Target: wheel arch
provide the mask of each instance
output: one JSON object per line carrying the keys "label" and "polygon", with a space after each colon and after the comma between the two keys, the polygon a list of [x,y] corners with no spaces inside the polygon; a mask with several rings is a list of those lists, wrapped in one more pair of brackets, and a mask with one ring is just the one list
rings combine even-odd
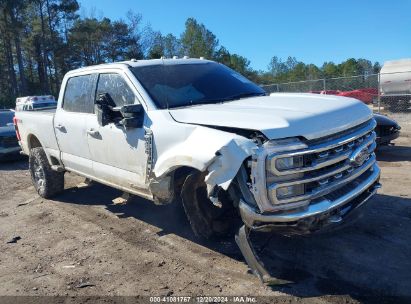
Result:
{"label": "wheel arch", "polygon": [[29,151],[34,148],[40,147],[44,147],[43,146],[38,138],[38,137],[33,134],[29,134],[27,137],[27,142]]}
{"label": "wheel arch", "polygon": [[50,165],[60,165],[60,161],[55,157],[50,155],[47,150],[46,148],[41,142],[37,136],[33,134],[29,134],[27,137],[27,145],[29,153],[31,152],[29,151],[35,148],[43,148],[43,149],[45,152],[47,158]]}

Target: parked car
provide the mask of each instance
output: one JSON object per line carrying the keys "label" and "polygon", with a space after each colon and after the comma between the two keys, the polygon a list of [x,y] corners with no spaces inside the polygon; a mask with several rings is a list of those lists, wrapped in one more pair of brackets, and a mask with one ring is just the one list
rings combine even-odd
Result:
{"label": "parked car", "polygon": [[14,112],[10,110],[0,110],[0,160],[12,160],[20,157],[20,147],[16,135],[13,123]]}
{"label": "parked car", "polygon": [[374,118],[377,122],[377,126],[375,130],[377,136],[376,140],[378,146],[383,146],[390,145],[393,140],[399,137],[401,128],[396,121],[392,119],[385,115],[378,114],[374,114]]}
{"label": "parked car", "polygon": [[348,97],[355,98],[365,103],[366,104],[371,104],[377,100],[378,96],[378,90],[374,88],[365,88],[361,89],[354,90],[348,91],[332,90],[312,91],[308,92],[310,93],[328,95],[332,95]]}
{"label": "parked car", "polygon": [[336,90],[316,90],[312,91],[309,91],[309,93],[317,94],[330,95],[337,95],[342,91]]}
{"label": "parked car", "polygon": [[378,97],[378,89],[374,88],[363,88],[365,89],[360,89],[348,91],[341,91],[337,94],[335,95],[342,96],[355,98],[359,100],[360,100],[366,104],[371,104],[377,101]]}
{"label": "parked car", "polygon": [[361,206],[373,196],[379,187],[380,171],[374,153],[376,136],[374,130],[376,123],[369,108],[359,101],[338,96],[286,93],[267,95],[259,86],[224,65],[201,59],[163,59],[131,61],[87,67],[68,72],[63,79],[56,111],[16,111],[16,130],[22,149],[29,157],[29,167],[35,188],[41,197],[49,198],[64,190],[64,172],[73,172],[90,179],[151,200],[158,204],[167,204],[180,199],[194,233],[200,237],[222,236],[237,230],[236,240],[248,264],[263,281],[270,281],[269,275],[255,256],[248,238],[251,231],[274,231],[289,234],[305,234],[338,225],[362,210]]}
{"label": "parked car", "polygon": [[18,111],[31,111],[47,109],[54,109],[57,107],[57,103],[54,97],[55,96],[48,95],[46,96],[34,96],[18,97],[16,100],[16,106],[15,110]]}

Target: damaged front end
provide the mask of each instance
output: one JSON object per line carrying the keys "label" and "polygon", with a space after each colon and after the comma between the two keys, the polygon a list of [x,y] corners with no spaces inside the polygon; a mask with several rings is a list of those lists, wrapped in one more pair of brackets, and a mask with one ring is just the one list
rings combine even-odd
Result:
{"label": "damaged front end", "polygon": [[360,207],[372,197],[380,186],[379,182],[380,172],[374,152],[376,146],[375,121],[372,119],[356,127],[332,136],[313,141],[307,141],[297,138],[266,142],[253,154],[251,163],[246,174],[242,172],[239,177],[244,182],[250,175],[248,188],[243,187],[244,192],[248,190],[252,195],[242,195],[239,205],[240,214],[245,226],[240,229],[237,235],[236,240],[249,265],[257,276],[264,282],[268,283],[273,280],[269,275],[261,262],[252,249],[249,237],[250,231],[273,231],[285,234],[305,234],[331,228],[356,217],[359,213]]}
{"label": "damaged front end", "polygon": [[375,121],[371,119],[361,125],[336,135],[309,142],[296,138],[277,141],[269,141],[254,154],[251,166],[251,191],[255,199],[255,204],[244,199],[240,203],[239,207],[242,218],[245,224],[253,230],[287,230],[294,233],[307,233],[315,231],[327,226],[342,222],[345,217],[373,196],[379,187],[380,170],[377,164],[374,152],[376,145],[375,125]]}
{"label": "damaged front end", "polygon": [[[380,170],[376,162],[374,151],[376,147],[375,120],[371,119],[355,127],[334,135],[308,141],[303,138],[290,138],[279,140],[265,140],[255,137],[250,139],[240,136],[234,138],[228,136],[220,142],[212,157],[207,156],[207,162],[201,163],[201,167],[187,177],[182,188],[183,204],[194,231],[204,231],[199,235],[208,236],[207,230],[212,230],[217,221],[224,222],[227,200],[239,214],[243,224],[236,234],[236,241],[250,268],[265,283],[280,283],[268,274],[252,247],[249,236],[252,231],[276,232],[289,235],[294,234],[305,234],[333,227],[354,217],[362,205],[372,197],[380,186],[379,182]],[[152,188],[158,193],[167,193],[165,185],[172,188],[171,179],[162,181],[157,186],[154,182]],[[212,147],[204,147],[202,153],[212,151]],[[211,206],[205,212],[203,206]],[[202,211],[206,216],[199,217]],[[211,218],[216,221],[206,222]],[[211,217],[217,213],[216,219]]]}

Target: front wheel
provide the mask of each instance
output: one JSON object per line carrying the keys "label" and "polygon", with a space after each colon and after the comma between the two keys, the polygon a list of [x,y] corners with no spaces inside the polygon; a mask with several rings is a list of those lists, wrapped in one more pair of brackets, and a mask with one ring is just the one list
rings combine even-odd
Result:
{"label": "front wheel", "polygon": [[207,195],[206,185],[204,181],[205,174],[200,172],[196,172],[189,175],[186,179],[183,186],[181,195],[184,209],[192,229],[194,233],[197,237],[206,239],[214,237],[223,237],[228,236],[234,233],[240,219],[239,215],[230,198],[226,192],[221,195],[222,208],[220,208],[213,205]]}
{"label": "front wheel", "polygon": [[34,148],[30,150],[29,163],[29,168],[31,175],[32,181],[35,188],[39,195],[44,198],[49,198],[55,195],[64,190],[64,172],[57,172],[52,170],[47,158],[43,148]]}

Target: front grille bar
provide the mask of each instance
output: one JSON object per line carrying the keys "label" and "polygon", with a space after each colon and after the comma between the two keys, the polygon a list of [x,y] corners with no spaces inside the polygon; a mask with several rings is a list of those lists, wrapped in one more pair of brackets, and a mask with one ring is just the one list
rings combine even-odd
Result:
{"label": "front grille bar", "polygon": [[[275,175],[281,176],[310,171],[318,169],[340,162],[347,158],[352,153],[351,149],[339,155],[344,149],[343,146],[346,145],[350,148],[353,148],[356,144],[356,140],[358,145],[365,141],[369,145],[375,141],[376,137],[375,133],[372,132],[376,125],[375,120],[372,120],[362,128],[353,133],[349,134],[330,142],[326,142],[315,145],[305,150],[296,151],[290,152],[280,153],[272,157],[270,161],[274,163],[279,158],[315,154],[319,154],[319,159],[323,159],[321,162],[316,162],[311,166],[289,170],[280,171],[275,168],[272,168]],[[330,153],[334,148],[336,154],[334,157],[330,157]]]}
{"label": "front grille bar", "polygon": [[[264,148],[258,150],[253,158],[251,175],[252,185],[252,192],[261,212],[271,212],[305,206],[312,201],[333,191],[358,178],[373,166],[376,162],[374,152],[376,146],[375,142],[376,136],[373,130],[376,125],[376,120],[372,119],[353,129],[350,133],[346,132],[338,137],[327,138],[322,142],[318,139],[311,145],[307,141],[304,148],[303,142],[293,150],[281,151],[279,146],[267,142]],[[273,201],[269,200],[269,191],[274,191],[278,188],[302,183],[306,185],[306,195]],[[300,156],[304,156],[305,167],[282,171],[271,168],[272,172],[267,171],[268,160],[275,164],[276,159],[284,157]],[[366,161],[360,166],[356,167],[351,164],[350,158],[353,152],[367,148],[370,155]],[[285,180],[280,181],[283,175]],[[294,179],[290,179],[294,173]]]}
{"label": "front grille bar", "polygon": [[[375,163],[376,159],[374,153],[369,159],[369,160],[356,170],[352,170],[344,179],[340,179],[342,176],[338,178],[332,183],[328,183],[324,186],[320,186],[307,195],[293,197],[288,199],[278,200],[278,203],[284,204],[299,201],[308,200],[312,200],[321,196],[323,196],[354,180],[365,172]],[[287,183],[275,184],[275,186],[268,188],[271,190],[275,190],[276,188],[288,185],[303,183],[307,183],[321,180],[328,177],[334,176],[348,170],[351,166],[347,165],[336,171],[314,178],[300,180]]]}

